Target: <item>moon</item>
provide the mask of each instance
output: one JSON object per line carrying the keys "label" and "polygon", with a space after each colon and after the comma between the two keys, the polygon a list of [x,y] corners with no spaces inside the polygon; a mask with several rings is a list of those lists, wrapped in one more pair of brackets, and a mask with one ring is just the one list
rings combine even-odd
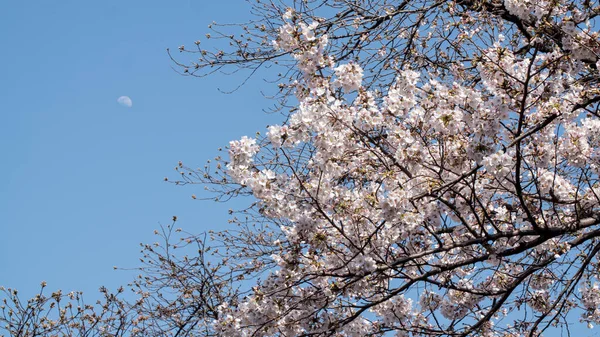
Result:
{"label": "moon", "polygon": [[126,96],[120,96],[117,100],[118,103],[123,106],[130,108],[132,107],[133,103],[130,97]]}

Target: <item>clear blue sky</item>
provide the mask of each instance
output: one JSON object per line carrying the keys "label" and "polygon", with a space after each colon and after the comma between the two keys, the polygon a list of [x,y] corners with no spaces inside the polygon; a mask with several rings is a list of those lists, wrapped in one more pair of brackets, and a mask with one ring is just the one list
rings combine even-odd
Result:
{"label": "clear blue sky", "polygon": [[[173,71],[165,48],[176,50],[179,45],[193,46],[193,41],[203,37],[210,22],[239,22],[250,17],[244,0],[195,0],[161,1],[155,0],[51,1],[0,1],[0,143],[0,285],[18,288],[24,297],[33,296],[42,280],[47,280],[49,289],[83,290],[90,300],[100,285],[113,288],[131,281],[132,273],[112,270],[113,266],[134,267],[139,265],[139,242],[154,242],[153,230],[161,223],[169,224],[173,215],[178,215],[180,226],[194,233],[226,226],[228,206],[191,199],[190,195],[203,193],[201,187],[178,187],[164,182],[163,177],[176,177],[173,169],[179,160],[192,166],[202,166],[232,139],[262,131],[267,124],[278,122],[277,116],[265,115],[261,110],[269,105],[259,91],[271,88],[258,77],[233,95],[220,94],[217,88],[234,89],[242,79],[218,74],[205,80],[183,77]],[[117,98],[124,95],[131,97],[134,107],[127,108],[117,104]],[[586,336],[596,335],[598,331],[577,327],[576,331]]]}
{"label": "clear blue sky", "polygon": [[[192,166],[202,166],[232,139],[253,134],[279,118],[261,111],[270,104],[258,91],[270,87],[258,78],[233,95],[220,94],[217,88],[231,89],[241,82],[240,78],[218,75],[205,80],[183,77],[174,72],[165,48],[176,50],[181,44],[192,46],[194,41],[204,36],[211,21],[236,22],[249,18],[248,8],[244,0],[116,1],[116,0],[0,1],[0,117],[0,285],[18,288],[24,296],[33,295],[42,279],[47,281],[49,290],[82,290],[92,297],[101,284],[113,288],[131,280],[130,273],[112,270],[112,266],[133,267],[138,266],[139,242],[154,242],[153,230],[161,223],[169,224],[173,215],[179,216],[179,226],[193,232],[222,228],[226,223],[228,206],[190,199],[190,195],[203,193],[201,187],[179,187],[163,182],[164,176],[175,177],[174,168],[179,160]],[[133,108],[123,107],[116,102],[123,94],[132,98]]]}

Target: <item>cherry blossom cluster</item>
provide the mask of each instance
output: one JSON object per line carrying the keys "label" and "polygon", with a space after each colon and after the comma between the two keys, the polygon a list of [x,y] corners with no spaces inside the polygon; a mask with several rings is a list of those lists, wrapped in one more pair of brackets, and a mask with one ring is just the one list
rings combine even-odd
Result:
{"label": "cherry blossom cluster", "polygon": [[343,64],[335,68],[335,74],[337,78],[334,82],[334,85],[341,87],[346,92],[350,92],[356,90],[360,88],[362,82],[363,72],[362,68],[358,65],[353,63]]}
{"label": "cherry blossom cluster", "polygon": [[[233,141],[230,145],[229,175],[255,195],[262,215],[278,223],[285,240],[274,242],[271,259],[276,266],[237,306],[222,305],[214,328],[229,336],[326,334],[330,330],[345,336],[362,336],[396,330],[399,337],[422,333],[462,320],[485,336],[497,336],[495,328],[511,309],[524,305],[543,317],[557,313],[555,302],[564,299],[556,287],[562,259],[571,252],[587,249],[580,235],[592,235],[600,203],[598,194],[599,122],[597,116],[587,115],[581,104],[590,98],[574,75],[583,68],[579,57],[564,54],[574,49],[535,54],[516,54],[504,46],[501,39],[481,52],[476,68],[482,78],[478,86],[442,81],[410,68],[398,69],[396,79],[385,94],[363,88],[364,71],[359,63],[349,62],[333,65],[324,48],[328,36],[316,34],[317,24],[306,25],[293,19],[281,28],[274,47],[292,52],[304,77],[296,85],[299,103],[285,124],[270,126],[265,139]],[[551,2],[504,2],[507,10],[525,20],[540,20],[553,9]],[[600,300],[596,288],[581,288],[585,321],[596,322]],[[418,291],[418,302],[409,298]],[[514,289],[525,289],[519,296]]]}
{"label": "cherry blossom cluster", "polygon": [[323,52],[328,42],[328,36],[325,34],[317,36],[315,32],[318,26],[318,22],[313,22],[309,24],[302,22],[296,22],[297,18],[289,10],[283,18],[291,19],[291,22],[287,22],[279,28],[279,33],[277,38],[273,43],[274,49],[292,53],[294,58],[298,61],[298,67],[303,73],[308,75],[312,74],[318,69],[331,64],[332,60],[324,57]]}

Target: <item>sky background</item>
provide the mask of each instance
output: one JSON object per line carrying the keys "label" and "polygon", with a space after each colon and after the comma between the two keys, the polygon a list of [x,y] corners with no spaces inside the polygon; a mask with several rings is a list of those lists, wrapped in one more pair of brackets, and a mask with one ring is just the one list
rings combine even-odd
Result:
{"label": "sky background", "polygon": [[[113,289],[132,280],[132,272],[113,271],[113,267],[139,267],[139,242],[150,243],[156,240],[152,230],[171,223],[172,215],[178,216],[178,226],[195,233],[225,227],[228,218],[227,209],[232,206],[191,199],[192,194],[202,195],[201,186],[176,186],[163,181],[164,177],[176,178],[174,168],[180,160],[192,167],[201,167],[231,140],[263,130],[266,125],[280,119],[261,110],[270,104],[259,91],[270,88],[259,77],[232,95],[221,94],[217,88],[232,90],[243,80],[239,77],[218,74],[207,79],[184,77],[174,71],[165,48],[176,51],[179,45],[193,46],[193,42],[208,32],[207,25],[212,22],[240,22],[249,18],[247,5],[243,0],[213,1],[190,0],[172,1],[68,1],[0,1],[0,149],[0,285],[19,289],[23,298],[35,295],[42,280],[48,281],[48,290],[80,290],[93,299],[101,284]],[[134,105],[129,109],[116,102],[120,96],[130,96]]]}
{"label": "sky background", "polygon": [[[178,216],[178,226],[195,233],[226,227],[229,205],[191,199],[191,194],[202,195],[201,186],[178,187],[163,181],[164,177],[176,178],[174,168],[180,160],[191,167],[201,167],[232,139],[264,130],[266,125],[279,122],[278,115],[266,115],[262,110],[270,105],[260,92],[272,87],[259,76],[232,95],[221,94],[218,89],[231,90],[243,81],[241,77],[219,74],[206,79],[183,77],[173,70],[166,48],[176,51],[179,45],[191,46],[208,31],[207,25],[212,22],[242,22],[250,17],[244,0],[188,0],[16,1],[0,1],[0,156],[0,285],[19,289],[24,299],[37,293],[41,281],[47,281],[49,290],[83,290],[87,299],[97,298],[97,289],[103,285],[113,289],[132,280],[133,272],[113,270],[113,266],[128,268],[139,266],[139,243],[154,243],[153,229],[171,223],[172,216]],[[579,326],[570,332],[594,337],[599,331]],[[116,100],[121,96],[130,96],[134,105],[130,108],[120,105]]]}

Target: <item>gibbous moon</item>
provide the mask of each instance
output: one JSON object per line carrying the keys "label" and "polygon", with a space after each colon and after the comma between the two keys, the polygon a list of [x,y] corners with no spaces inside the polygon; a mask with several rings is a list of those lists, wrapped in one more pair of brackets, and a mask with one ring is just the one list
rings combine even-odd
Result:
{"label": "gibbous moon", "polygon": [[117,99],[117,102],[121,105],[129,108],[132,107],[132,101],[130,97],[126,96],[122,96]]}

